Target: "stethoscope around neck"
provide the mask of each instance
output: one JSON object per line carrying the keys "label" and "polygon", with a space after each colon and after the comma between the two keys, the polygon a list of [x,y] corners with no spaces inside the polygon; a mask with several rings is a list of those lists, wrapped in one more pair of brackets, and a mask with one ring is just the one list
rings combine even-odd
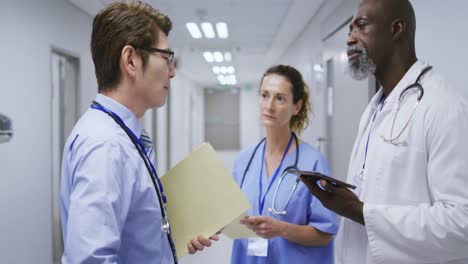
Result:
{"label": "stethoscope around neck", "polygon": [[[299,183],[299,178],[296,179],[296,182],[291,191],[286,201],[283,206],[278,209],[276,206],[276,202],[277,194],[284,178],[289,172],[289,170],[298,170],[297,166],[299,157],[299,146],[297,137],[293,131],[292,133],[296,146],[296,152],[294,165],[286,167],[283,171],[278,181],[273,197],[272,204],[268,211],[276,215],[286,215],[286,209]],[[242,188],[247,173],[253,160],[258,149],[266,140],[264,137],[256,146],[250,158],[244,171],[242,179],[241,178],[240,188]]]}
{"label": "stethoscope around neck", "polygon": [[[397,106],[395,112],[390,130],[390,134],[388,138],[384,137],[383,136],[383,140],[388,143],[396,145],[400,143],[399,139],[411,121],[416,109],[424,95],[424,89],[420,82],[422,77],[428,72],[432,69],[432,66],[426,66],[421,72],[414,83],[409,85],[399,94]],[[394,134],[394,129],[397,117],[399,113],[400,109],[400,105],[404,98],[406,93],[412,89],[417,89],[419,93],[417,97],[416,102],[408,118],[402,127],[399,132]]]}

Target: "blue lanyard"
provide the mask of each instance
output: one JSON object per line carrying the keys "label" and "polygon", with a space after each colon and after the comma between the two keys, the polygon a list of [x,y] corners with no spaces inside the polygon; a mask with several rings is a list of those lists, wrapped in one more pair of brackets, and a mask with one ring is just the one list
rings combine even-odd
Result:
{"label": "blue lanyard", "polygon": [[[163,222],[162,228],[165,229],[167,224],[168,229],[167,234],[168,241],[170,245],[173,257],[174,263],[177,264],[178,262],[175,245],[172,237],[168,220],[166,212],[166,207],[167,199],[164,193],[162,184],[157,174],[153,164],[147,155],[139,139],[135,135],[125,124],[121,118],[115,113],[96,102],[92,103],[91,108],[101,111],[109,115],[126,133],[134,144],[137,150],[144,162],[147,168],[151,178],[157,194],[160,207],[160,210]],[[148,163],[150,166],[149,168]]]}
{"label": "blue lanyard", "polygon": [[261,167],[260,175],[259,180],[259,196],[258,201],[259,211],[259,215],[262,215],[263,209],[264,209],[265,199],[270,189],[273,182],[274,182],[278,175],[279,171],[282,166],[283,161],[291,145],[293,137],[293,136],[292,132],[287,146],[280,163],[276,169],[271,179],[267,189],[265,193],[262,198],[262,177],[264,164],[265,156],[266,141],[265,141],[262,152]]}
{"label": "blue lanyard", "polygon": [[99,105],[93,103],[91,106],[92,109],[95,109],[103,112],[116,118],[118,121],[124,128],[138,145],[141,150],[145,153],[145,157],[151,166],[152,174],[150,170],[150,174],[152,178],[153,177],[157,180],[159,192],[164,203],[165,204],[167,203],[167,199],[164,193],[163,185],[162,184],[158,176],[152,161],[150,159],[146,154],[145,148],[143,146],[141,142],[138,137],[134,134],[132,130],[127,127],[124,122],[120,117],[119,115],[99,104]]}
{"label": "blue lanyard", "polygon": [[385,98],[385,94],[383,94],[379,102],[379,104],[374,111],[374,112],[370,126],[368,135],[366,145],[364,156],[364,160],[363,162],[361,174],[362,173],[364,172],[367,158],[369,144],[371,133],[373,126],[374,122],[376,118],[379,106],[380,106],[380,110],[381,112],[384,104],[383,102]]}

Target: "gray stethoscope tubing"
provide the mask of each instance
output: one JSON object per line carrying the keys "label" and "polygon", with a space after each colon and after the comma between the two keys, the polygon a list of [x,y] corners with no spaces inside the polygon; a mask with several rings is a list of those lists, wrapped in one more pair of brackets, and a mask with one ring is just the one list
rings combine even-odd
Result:
{"label": "gray stethoscope tubing", "polygon": [[[397,108],[394,115],[390,132],[390,138],[383,138],[385,142],[393,144],[397,144],[397,142],[400,137],[409,124],[412,118],[419,103],[424,95],[424,89],[422,85],[420,84],[420,80],[426,73],[432,69],[432,66],[426,66],[419,75],[414,83],[406,87],[400,94],[398,100]],[[417,100],[408,119],[405,123],[402,128],[396,135],[397,136],[393,136],[394,127],[398,113],[399,113],[401,102],[406,92],[414,88],[418,89],[419,93]]]}
{"label": "gray stethoscope tubing", "polygon": [[298,176],[296,179],[296,182],[293,187],[285,203],[281,209],[280,210],[276,210],[275,201],[276,203],[276,197],[281,184],[286,174],[288,174],[290,169],[297,169],[297,167],[295,166],[290,166],[286,168],[285,169],[279,179],[279,181],[276,187],[273,198],[271,208],[269,208],[269,211],[277,215],[286,215],[286,210],[285,210],[289,203],[297,187],[300,180]]}
{"label": "gray stethoscope tubing", "polygon": [[[289,203],[291,198],[295,191],[299,182],[299,178],[296,179],[296,183],[293,188],[285,204],[282,208],[281,210],[276,210],[275,207],[276,196],[283,179],[290,169],[298,169],[297,167],[299,156],[299,146],[297,137],[294,132],[292,132],[296,145],[296,151],[295,162],[293,166],[289,166],[283,170],[283,172],[280,178],[275,191],[274,194],[273,198],[272,205],[269,211],[275,214],[280,215],[285,215],[286,213],[285,209]],[[244,171],[242,179],[240,184],[240,188],[242,188],[245,178],[245,177],[259,147],[264,141],[265,143],[266,138],[263,138],[257,145],[254,150]]]}

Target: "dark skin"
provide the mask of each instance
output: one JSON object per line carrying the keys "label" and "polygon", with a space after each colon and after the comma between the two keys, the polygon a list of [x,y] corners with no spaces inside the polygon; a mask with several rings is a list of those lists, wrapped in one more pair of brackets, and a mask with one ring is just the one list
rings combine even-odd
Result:
{"label": "dark skin", "polygon": [[324,190],[320,189],[316,182],[312,182],[300,176],[300,178],[308,188],[313,195],[320,200],[325,207],[330,210],[340,215],[356,222],[360,224],[365,225],[363,213],[363,209],[364,203],[360,201],[358,197],[354,193],[343,187],[338,187],[324,180],[321,180],[320,183]]}
{"label": "dark skin", "polygon": [[357,44],[367,49],[370,57],[377,66],[375,74],[376,79],[383,88],[386,95],[390,94],[393,89],[409,69],[417,60],[414,45],[414,15],[409,9],[411,8],[407,0],[362,0],[358,8],[350,25],[350,30],[347,42],[348,46]]}
{"label": "dark skin", "polygon": [[[414,13],[411,6],[407,0],[362,0],[353,18],[349,27],[350,29],[347,41],[347,46],[357,45],[366,49],[369,57],[376,65],[376,70],[374,75],[383,89],[385,96],[388,96],[410,68],[417,60],[414,44],[415,28],[415,22]],[[320,181],[321,189],[316,182],[311,182],[301,177],[301,179],[306,185],[313,195],[317,197],[326,208],[340,215],[365,226],[363,211],[364,205],[354,193],[343,187],[338,187],[324,180]],[[358,54],[348,53],[349,61],[360,55]]]}

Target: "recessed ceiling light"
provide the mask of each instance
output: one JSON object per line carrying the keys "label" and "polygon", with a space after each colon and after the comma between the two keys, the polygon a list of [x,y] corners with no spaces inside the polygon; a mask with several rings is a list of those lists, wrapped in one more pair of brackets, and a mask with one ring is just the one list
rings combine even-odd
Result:
{"label": "recessed ceiling light", "polygon": [[217,78],[219,82],[221,85],[225,85],[226,83],[225,77],[222,75],[218,75]]}
{"label": "recessed ceiling light", "polygon": [[220,71],[222,74],[226,74],[227,72],[227,67],[223,66],[220,67]]}
{"label": "recessed ceiling light", "polygon": [[222,62],[223,62],[223,56],[221,52],[217,51],[213,53],[214,60],[219,63]]}
{"label": "recessed ceiling light", "polygon": [[212,70],[214,74],[218,74],[222,71],[220,71],[220,67],[218,66],[214,66],[212,69]]}
{"label": "recessed ceiling light", "polygon": [[227,24],[223,22],[219,22],[221,23],[216,23],[216,27],[218,35],[219,38],[223,39],[228,38],[228,31]]}
{"label": "recessed ceiling light", "polygon": [[224,55],[225,60],[228,62],[230,62],[232,60],[232,56],[230,52],[225,52]]}
{"label": "recessed ceiling light", "polygon": [[317,72],[321,73],[325,71],[324,70],[323,67],[319,64],[315,64],[313,67],[314,71]]}
{"label": "recessed ceiling light", "polygon": [[237,84],[236,76],[234,75],[226,75],[224,79],[226,83],[230,85],[234,85]]}
{"label": "recessed ceiling light", "polygon": [[203,55],[204,59],[209,63],[213,62],[214,60],[214,58],[213,53],[209,52],[204,52]]}
{"label": "recessed ceiling light", "polygon": [[212,24],[208,22],[204,22],[200,24],[203,32],[205,36],[205,37],[210,39],[215,37],[215,33]]}
{"label": "recessed ceiling light", "polygon": [[199,28],[196,23],[190,22],[185,24],[189,32],[193,38],[198,39],[202,37],[202,34]]}
{"label": "recessed ceiling light", "polygon": [[228,66],[227,69],[227,73],[232,74],[236,73],[235,72],[235,68],[232,66]]}

